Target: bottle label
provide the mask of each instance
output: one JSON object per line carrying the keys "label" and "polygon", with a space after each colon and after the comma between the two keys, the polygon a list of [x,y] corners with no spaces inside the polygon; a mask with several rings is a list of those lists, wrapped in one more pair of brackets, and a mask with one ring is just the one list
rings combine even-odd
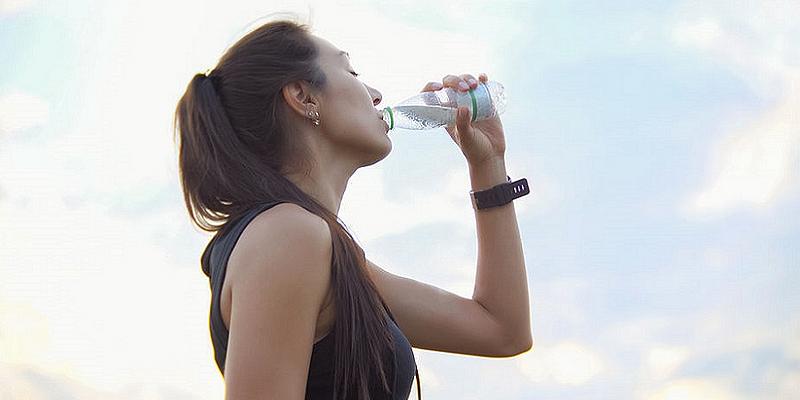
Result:
{"label": "bottle label", "polygon": [[481,83],[478,87],[466,93],[458,93],[457,102],[458,106],[467,106],[471,111],[472,121],[480,120],[489,118],[494,115],[494,108],[492,104],[492,100],[490,94],[486,85]]}

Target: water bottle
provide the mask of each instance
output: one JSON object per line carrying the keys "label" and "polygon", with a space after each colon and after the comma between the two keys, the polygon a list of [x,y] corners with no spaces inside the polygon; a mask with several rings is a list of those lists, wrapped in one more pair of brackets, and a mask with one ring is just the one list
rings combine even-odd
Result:
{"label": "water bottle", "polygon": [[451,88],[444,88],[437,91],[420,93],[397,104],[393,107],[387,107],[383,109],[383,118],[390,130],[396,128],[415,130],[433,129],[445,125],[455,125],[458,107],[465,106],[470,107],[472,122],[491,118],[504,112],[507,101],[503,86],[499,83],[494,81],[489,81],[485,83],[479,82],[477,87],[466,92],[460,92]]}

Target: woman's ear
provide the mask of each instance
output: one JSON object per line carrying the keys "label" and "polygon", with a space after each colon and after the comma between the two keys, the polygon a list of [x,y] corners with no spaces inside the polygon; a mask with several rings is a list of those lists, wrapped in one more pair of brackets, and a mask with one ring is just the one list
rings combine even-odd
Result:
{"label": "woman's ear", "polygon": [[287,105],[295,112],[303,118],[307,118],[307,113],[309,108],[318,109],[318,103],[312,92],[309,84],[304,81],[295,81],[285,85],[282,89],[282,95]]}

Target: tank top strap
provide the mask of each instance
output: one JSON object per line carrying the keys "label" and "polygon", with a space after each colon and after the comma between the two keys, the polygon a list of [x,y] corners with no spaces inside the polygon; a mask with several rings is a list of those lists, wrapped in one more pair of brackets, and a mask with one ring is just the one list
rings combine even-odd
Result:
{"label": "tank top strap", "polygon": [[387,313],[392,321],[396,323],[396,321],[390,309],[386,303],[381,299],[382,304]]}
{"label": "tank top strap", "polygon": [[[201,267],[204,274],[210,278],[212,275],[211,267],[212,263],[212,256],[215,254],[225,254],[231,251],[243,231],[252,219],[265,210],[273,206],[288,201],[280,200],[274,200],[258,204],[230,220],[213,236],[205,248],[201,256]],[[221,248],[216,248],[220,245],[224,246]]]}

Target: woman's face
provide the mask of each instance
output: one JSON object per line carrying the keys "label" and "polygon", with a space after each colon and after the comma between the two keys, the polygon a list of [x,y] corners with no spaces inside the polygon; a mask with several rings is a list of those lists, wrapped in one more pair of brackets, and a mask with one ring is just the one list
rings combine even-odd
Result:
{"label": "woman's face", "polygon": [[319,106],[320,126],[314,129],[321,129],[326,137],[348,156],[355,157],[361,166],[370,165],[384,158],[390,153],[392,146],[387,134],[388,128],[376,106],[381,102],[382,97],[380,92],[364,83],[353,74],[359,72],[354,69],[347,54],[324,39],[312,35],[312,39],[316,42],[320,51],[318,62],[327,77],[327,84],[322,93]]}

